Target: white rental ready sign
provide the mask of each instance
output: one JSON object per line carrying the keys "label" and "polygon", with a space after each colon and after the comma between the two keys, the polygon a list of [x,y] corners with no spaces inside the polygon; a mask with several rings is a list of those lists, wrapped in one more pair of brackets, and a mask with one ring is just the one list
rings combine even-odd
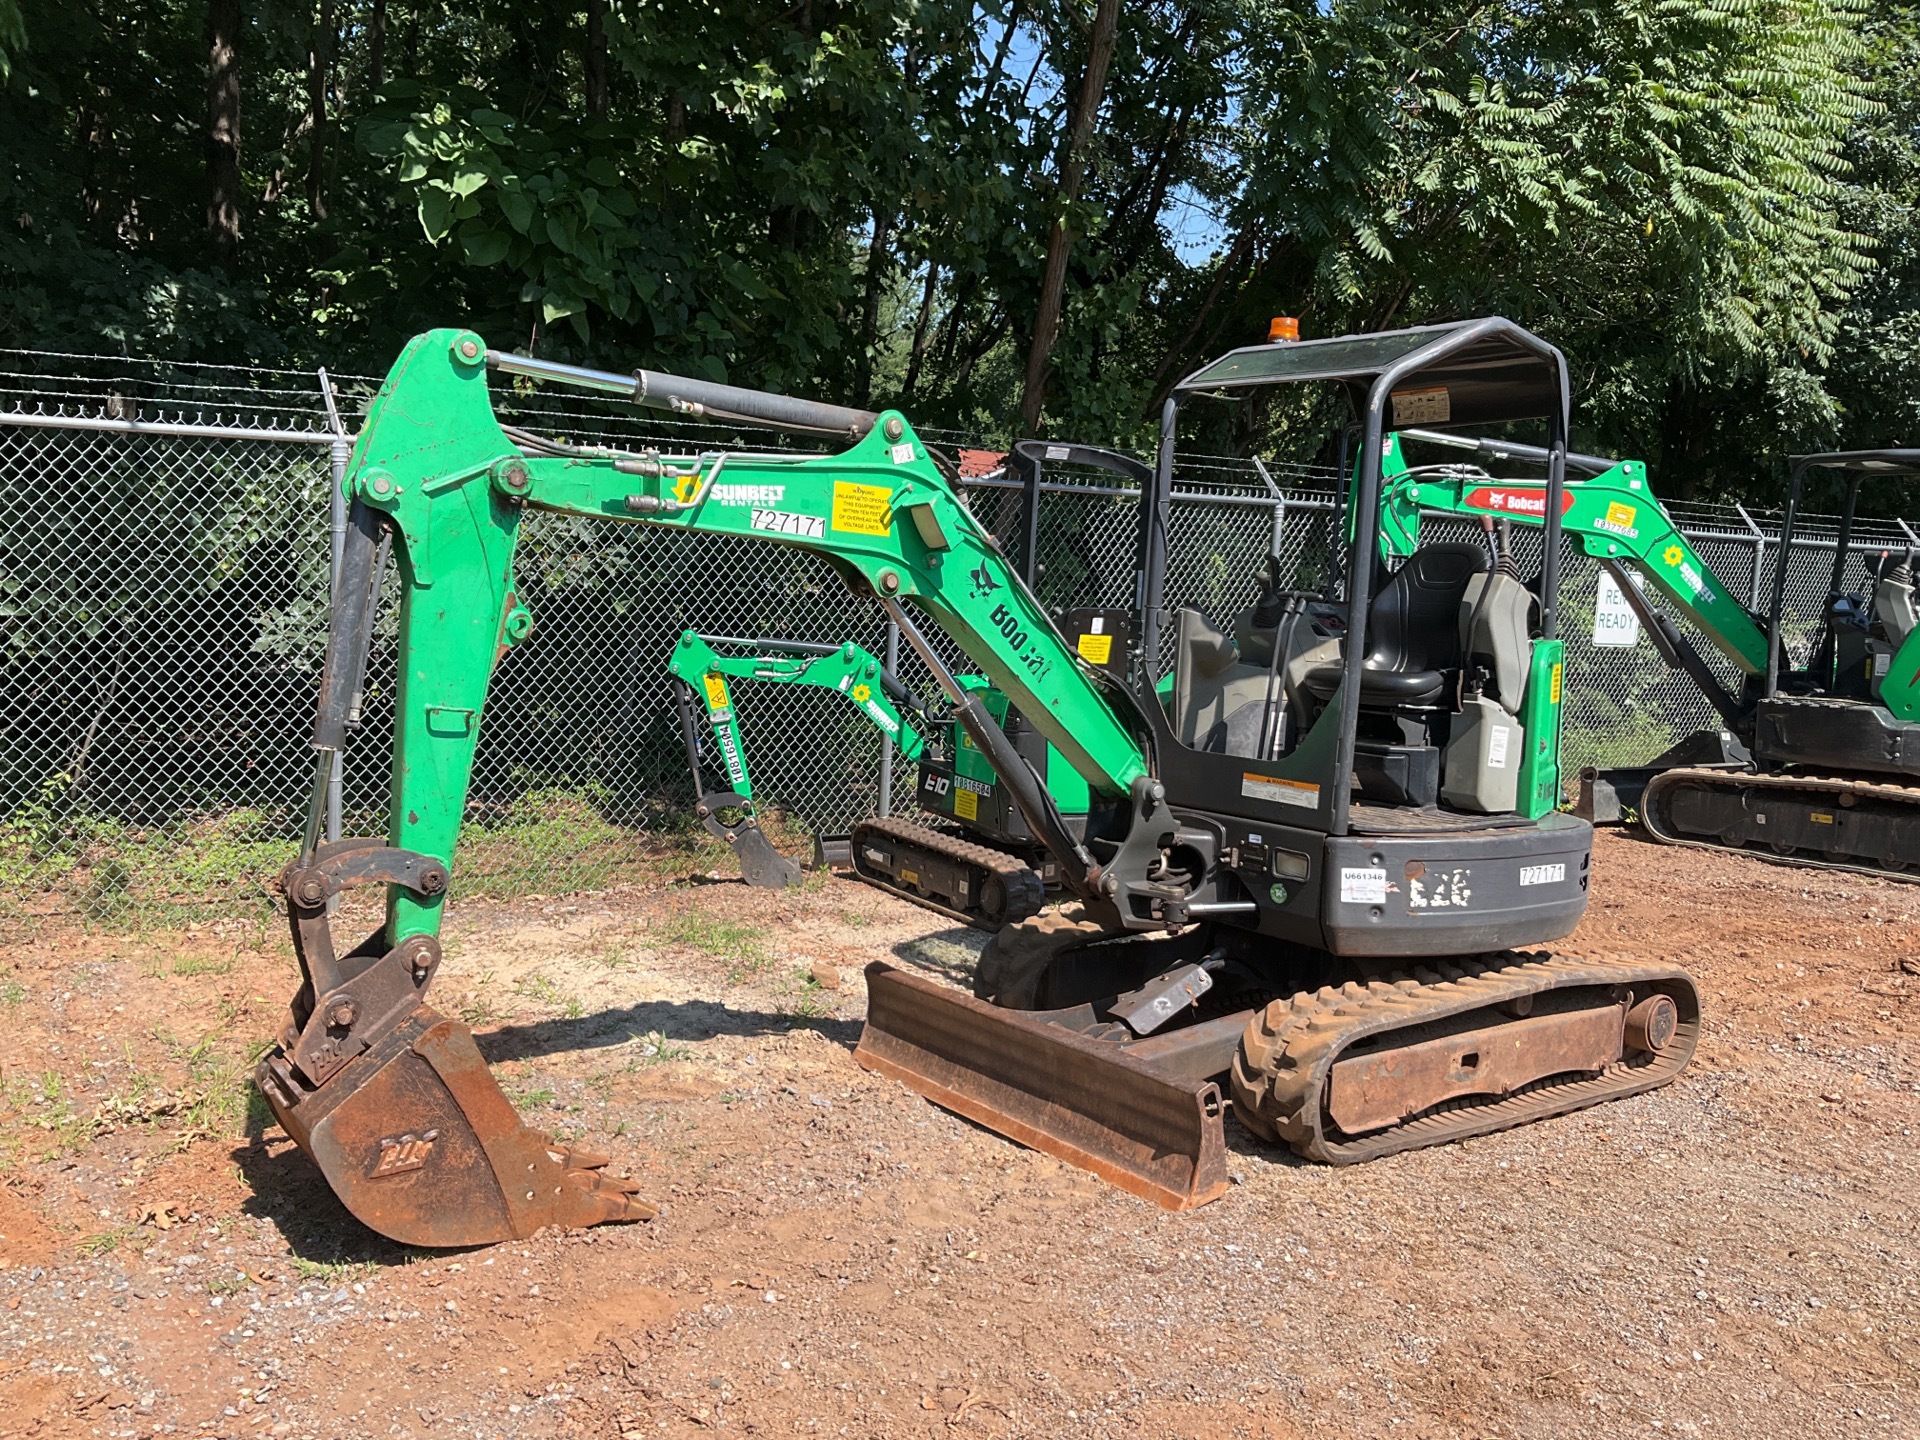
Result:
{"label": "white rental ready sign", "polygon": [[1633,647],[1640,638],[1640,622],[1611,573],[1602,569],[1599,573],[1593,626],[1592,643],[1597,647]]}

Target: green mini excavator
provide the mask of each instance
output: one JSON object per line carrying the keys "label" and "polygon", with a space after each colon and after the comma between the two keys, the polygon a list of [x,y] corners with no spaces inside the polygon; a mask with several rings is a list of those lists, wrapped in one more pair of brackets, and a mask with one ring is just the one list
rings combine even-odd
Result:
{"label": "green mini excavator", "polygon": [[[705,827],[737,851],[747,883],[778,887],[797,883],[800,868],[774,851],[754,817],[744,744],[727,680],[829,688],[843,694],[916,768],[916,802],[938,827],[883,813],[860,820],[845,838],[815,836],[818,862],[847,866],[860,879],[969,924],[993,930],[1035,914],[1060,885],[1059,862],[1032,829],[988,758],[949,711],[924,707],[873,654],[847,641],[839,646],[772,638],[707,637],[684,631],[668,663],[695,785],[703,786],[697,707],[702,705],[732,791],[699,794],[695,811]],[[1017,479],[1017,514],[1010,518],[1022,582],[1031,592],[1040,582],[1039,504],[1045,475],[1052,465],[1106,471],[1144,491],[1152,472],[1136,459],[1112,450],[1058,442],[1020,441],[1006,455],[1006,467]],[[987,677],[961,673],[956,684],[976,696],[1008,743],[1039,776],[1069,833],[1083,835],[1090,801],[1088,782]],[[1130,661],[1133,612],[1098,606],[1058,607],[1051,613],[1081,661],[1123,674]],[[899,712],[902,705],[919,719],[919,731]]]}
{"label": "green mini excavator", "polygon": [[[1584,474],[1563,487],[1561,525],[1608,572],[1666,663],[1686,673],[1717,711],[1722,726],[1690,736],[1643,766],[1583,772],[1578,813],[1603,824],[1634,808],[1645,830],[1662,842],[1741,852],[1784,864],[1844,869],[1901,880],[1920,877],[1920,636],[1911,552],[1882,554],[1864,596],[1843,587],[1861,486],[1875,476],[1920,473],[1920,450],[1886,449],[1794,457],[1768,612],[1751,611],[1720,581],[1654,496],[1641,463],[1572,454],[1565,463]],[[1390,462],[1381,546],[1389,554],[1412,553],[1422,509],[1538,527],[1545,508],[1544,480],[1501,480],[1443,464],[1408,467],[1396,445]],[[1786,577],[1807,471],[1829,469],[1843,477],[1845,499],[1826,598],[1804,667],[1794,668],[1782,642]],[[1540,465],[1544,451],[1507,442],[1411,430],[1402,437]],[[1660,605],[1669,604],[1741,677],[1738,689],[1729,689]]]}
{"label": "green mini excavator", "polygon": [[[1665,1084],[1685,1069],[1699,1034],[1698,993],[1680,969],[1533,951],[1573,930],[1588,903],[1591,827],[1556,810],[1562,673],[1557,562],[1568,403],[1560,352],[1508,320],[1489,319],[1232,351],[1174,387],[1142,506],[1137,644],[1095,665],[1056,624],[902,414],[865,412],[659,374],[584,370],[490,349],[471,331],[435,330],[410,342],[372,402],[344,480],[350,520],[320,693],[313,811],[305,843],[282,877],[303,983],[257,1077],[276,1116],[363,1222],[408,1244],[463,1245],[649,1214],[633,1183],[608,1177],[605,1160],[526,1128],[491,1078],[467,1028],[428,1005],[471,768],[495,668],[531,639],[513,560],[522,518],[531,510],[806,548],[887,612],[1059,871],[1070,900],[990,939],[969,994],[879,962],[866,970],[867,1022],[854,1059],[975,1121],[1176,1209],[1225,1192],[1224,1079],[1244,1125],[1311,1158],[1340,1164],[1510,1127]],[[1165,602],[1175,439],[1182,409],[1307,384],[1345,400],[1361,432],[1351,547],[1327,594],[1287,590],[1270,566],[1254,603],[1226,624]],[[1423,544],[1390,572],[1376,561],[1385,436],[1395,424],[1483,428],[1531,418],[1546,422],[1546,568],[1532,590],[1475,544]],[[834,438],[838,454],[728,449],[689,454],[571,445],[499,425],[488,397],[494,373],[586,388],[674,411]],[[321,796],[360,688],[383,555],[399,568],[398,697],[386,835],[321,843]],[[1086,781],[1090,806],[1077,833],[977,694],[961,685],[923,629],[937,626]],[[334,896],[360,886],[384,891],[384,923],[336,944]],[[1467,676],[1487,705],[1458,704]]]}

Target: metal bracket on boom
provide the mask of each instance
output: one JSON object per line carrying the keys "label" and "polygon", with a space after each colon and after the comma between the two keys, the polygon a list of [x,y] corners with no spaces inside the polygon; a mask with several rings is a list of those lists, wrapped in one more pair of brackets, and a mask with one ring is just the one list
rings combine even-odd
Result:
{"label": "metal bracket on boom", "polygon": [[446,867],[433,858],[389,847],[383,839],[354,838],[322,845],[312,857],[294,860],[281,875],[303,986],[291,1004],[291,1021],[280,1038],[290,1060],[316,1086],[396,1027],[421,1003],[441,958],[441,944],[432,936],[414,936],[389,949],[384,944],[384,925],[343,956],[336,952],[328,911],[332,898],[349,889],[373,885],[400,885],[426,899],[446,893],[450,877]]}

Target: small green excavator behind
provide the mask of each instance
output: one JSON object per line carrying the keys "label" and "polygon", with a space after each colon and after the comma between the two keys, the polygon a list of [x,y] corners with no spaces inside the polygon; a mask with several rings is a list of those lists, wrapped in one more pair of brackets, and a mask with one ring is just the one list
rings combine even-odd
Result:
{"label": "small green excavator behind", "polygon": [[[821,688],[840,695],[918,770],[917,796],[924,810],[947,819],[954,829],[937,829],[883,812],[857,820],[846,835],[814,834],[814,867],[847,868],[859,879],[965,923],[992,930],[1037,913],[1045,903],[1048,874],[1058,872],[1050,857],[1032,855],[994,824],[992,770],[984,781],[955,772],[977,754],[952,716],[924,705],[870,652],[850,641],[837,645],[780,639],[708,636],[689,629],[681,634],[668,664],[697,796],[695,812],[705,828],[733,849],[748,885],[781,889],[801,883],[802,865],[777,851],[759,824],[746,744],[734,695],[738,682]],[[1026,745],[1064,817],[1084,824],[1087,784],[1044,739]],[[976,694],[1017,750],[1031,733],[984,677],[962,674],[956,682]],[[707,792],[697,710],[702,710],[731,790]],[[921,731],[936,737],[931,748]]]}
{"label": "small green excavator behind", "polygon": [[[1688,737],[1644,766],[1582,772],[1578,814],[1602,824],[1633,808],[1647,831],[1660,841],[1745,853],[1789,865],[1843,869],[1898,879],[1920,879],[1920,654],[1912,553],[1882,555],[1866,596],[1846,592],[1843,581],[1862,483],[1874,476],[1920,473],[1920,450],[1892,449],[1794,457],[1768,613],[1753,613],[1720,581],[1650,491],[1642,464],[1573,454],[1566,464],[1587,474],[1564,485],[1562,525],[1609,574],[1664,659],[1689,677],[1718,712],[1722,727]],[[1383,545],[1389,553],[1408,553],[1417,542],[1421,509],[1538,526],[1544,510],[1544,480],[1499,480],[1444,465],[1406,467],[1403,457],[1389,466]],[[1840,473],[1847,489],[1828,590],[1805,667],[1794,669],[1782,643],[1788,566],[1807,472],[1818,467]],[[1487,456],[1543,464],[1546,455],[1534,447],[1413,430],[1398,438],[1476,449]],[[1670,604],[1742,677],[1738,691],[1729,689],[1661,606]]]}
{"label": "small green excavator behind", "polygon": [[[656,374],[593,372],[491,350],[470,331],[436,330],[409,343],[372,403],[345,478],[350,524],[319,700],[314,818],[283,880],[303,983],[258,1079],[277,1117],[364,1223],[408,1244],[463,1245],[647,1214],[632,1183],[608,1178],[604,1161],[525,1127],[489,1076],[467,1028],[428,1006],[466,792],[493,671],[532,631],[513,571],[518,526],[530,510],[800,546],[826,559],[857,595],[877,599],[938,683],[953,714],[1057,865],[1070,901],[991,938],[969,995],[879,962],[867,968],[867,1023],[854,1058],[961,1114],[1175,1209],[1211,1201],[1227,1188],[1221,1080],[1248,1129],[1335,1164],[1502,1129],[1663,1085],[1686,1068],[1698,1037],[1699,1001],[1690,977],[1671,966],[1525,951],[1568,935],[1588,904],[1591,827],[1557,811],[1563,666],[1556,567],[1569,399],[1560,352],[1510,321],[1490,319],[1234,351],[1179,383],[1165,404],[1157,463],[1142,501],[1137,645],[1097,666],[1063,633],[898,412],[870,413]],[[1226,627],[1165,602],[1175,437],[1182,407],[1309,383],[1344,398],[1361,430],[1350,550],[1330,594],[1286,590],[1270,566],[1257,600]],[[1424,544],[1388,573],[1377,558],[1385,437],[1391,425],[1484,426],[1546,420],[1546,569],[1532,590],[1473,544]],[[738,449],[681,456],[569,445],[500,427],[488,399],[489,371],[584,387],[677,411],[843,439],[836,455]],[[319,799],[360,688],[383,555],[399,566],[398,707],[387,835],[321,844]],[[1077,834],[976,693],[961,685],[920,626],[936,625],[1087,781],[1089,812]],[[335,944],[332,897],[361,885],[385,890],[385,922],[357,943]],[[1459,704],[1468,676],[1486,704]]]}
{"label": "small green excavator behind", "polygon": [[[668,661],[696,788],[704,787],[696,707],[702,702],[732,792],[700,793],[695,810],[705,827],[737,851],[747,883],[777,887],[797,883],[801,867],[779,856],[755,820],[745,749],[727,680],[831,688],[846,696],[916,768],[916,804],[937,826],[883,812],[857,822],[846,837],[816,836],[816,863],[844,865],[863,881],[967,923],[992,930],[1035,914],[1060,887],[1059,862],[1031,828],[996,770],[949,711],[922,705],[874,655],[848,641],[839,646],[772,638],[704,637],[688,629]],[[1039,500],[1049,466],[1105,471],[1144,491],[1151,469],[1128,455],[1098,447],[1028,440],[1017,442],[1004,458],[1018,489],[1001,495],[1019,502],[1004,526],[1019,558],[1018,572],[1029,592],[1041,583]],[[1088,782],[986,677],[961,673],[955,682],[976,696],[1015,752],[1038,774],[1069,833],[1083,836],[1090,802]],[[1059,607],[1050,612],[1082,661],[1125,674],[1135,619],[1130,611],[1095,606]],[[902,717],[900,705],[918,718],[924,736]]]}

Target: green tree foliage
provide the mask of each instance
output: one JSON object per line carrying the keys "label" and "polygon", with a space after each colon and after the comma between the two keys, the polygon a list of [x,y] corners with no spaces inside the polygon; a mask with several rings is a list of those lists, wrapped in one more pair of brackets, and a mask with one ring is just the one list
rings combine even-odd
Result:
{"label": "green tree foliage", "polygon": [[[1550,335],[1573,358],[1583,444],[1646,456],[1670,495],[1765,494],[1778,477],[1758,458],[1805,446],[1912,438],[1920,379],[1920,252],[1914,243],[1920,18],[1886,0],[1443,0],[1149,0],[1124,6],[1098,116],[1070,179],[1067,135],[1091,40],[1095,0],[482,1],[450,11],[409,0],[238,0],[239,229],[210,223],[216,100],[208,71],[237,0],[0,1],[0,343],[381,367],[403,336],[424,325],[464,319],[498,343],[621,367],[643,364],[828,396],[905,403],[924,421],[1004,433],[1017,409],[1055,219],[1073,234],[1043,422],[1054,433],[1139,444],[1170,384],[1213,352],[1263,338],[1268,315],[1301,314],[1311,335],[1501,311]],[[1242,416],[1243,440],[1277,420]]]}

